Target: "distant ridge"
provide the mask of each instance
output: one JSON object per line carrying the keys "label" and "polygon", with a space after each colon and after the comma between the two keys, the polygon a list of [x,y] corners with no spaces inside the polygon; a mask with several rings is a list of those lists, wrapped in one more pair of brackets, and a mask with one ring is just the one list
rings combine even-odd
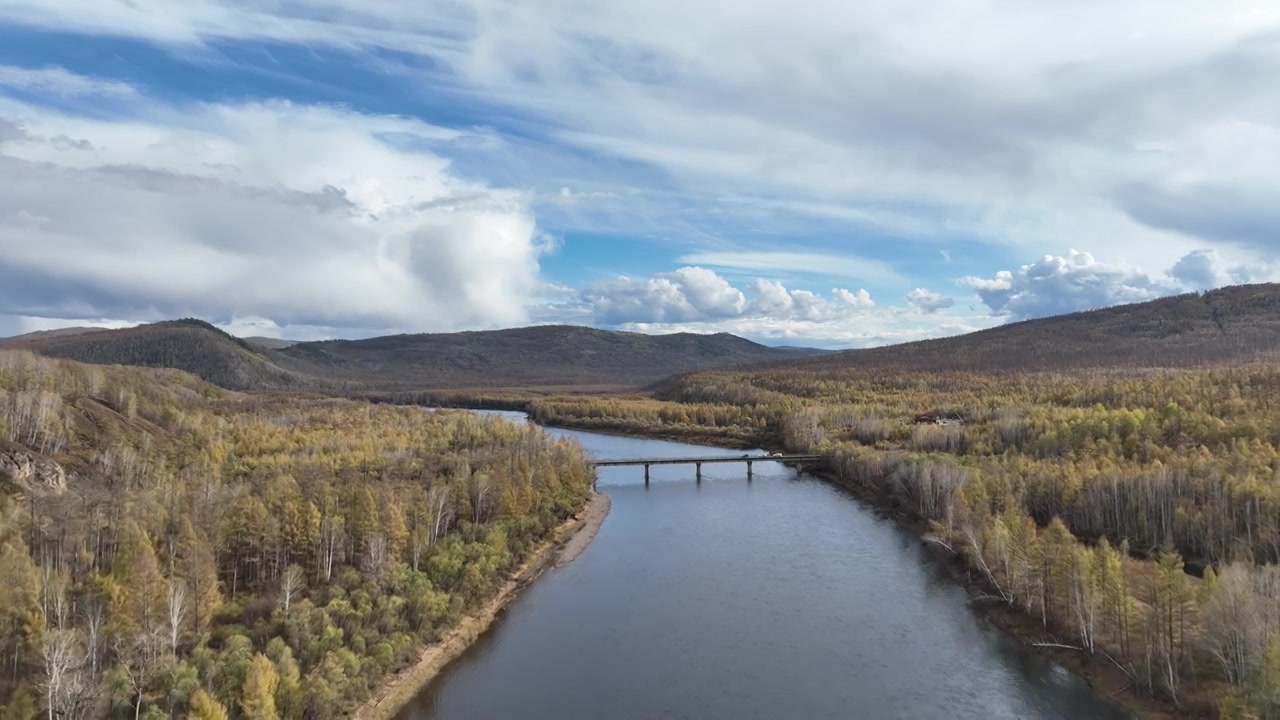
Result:
{"label": "distant ridge", "polygon": [[797,369],[878,368],[923,371],[1039,370],[1123,367],[1175,368],[1242,362],[1273,356],[1280,351],[1280,284],[1257,284],[1227,287],[1202,293],[1191,293],[1144,302],[1018,322],[959,336],[869,349],[844,351],[785,363]]}
{"label": "distant ridge", "polygon": [[75,327],[33,331],[25,334],[4,338],[0,338],[0,342],[37,340],[68,336],[99,332],[108,330],[108,328],[93,327],[87,326],[77,326]]}
{"label": "distant ridge", "polygon": [[0,341],[0,347],[23,348],[49,356],[91,363],[175,368],[188,371],[210,382],[233,390],[306,390],[337,393],[364,392],[401,392],[438,389],[564,386],[640,387],[675,373],[809,356],[821,350],[771,348],[727,333],[651,335],[561,325],[443,334],[408,334],[357,340],[341,340],[269,345],[261,340],[238,339],[203,321],[186,319],[81,335],[24,337]]}
{"label": "distant ridge", "polygon": [[268,349],[280,349],[297,344],[297,341],[266,337],[255,336],[241,338],[245,341],[253,345]]}

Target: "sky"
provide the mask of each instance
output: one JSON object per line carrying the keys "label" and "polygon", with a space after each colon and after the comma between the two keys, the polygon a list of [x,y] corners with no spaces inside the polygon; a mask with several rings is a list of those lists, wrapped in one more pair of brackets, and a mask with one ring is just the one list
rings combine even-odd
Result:
{"label": "sky", "polygon": [[75,325],[119,326],[179,317],[200,317],[238,335],[314,339],[568,323],[645,332],[730,332],[773,345],[864,347],[963,333],[1008,322],[1280,276],[1280,4],[1270,0],[662,0],[0,0],[0,336]]}

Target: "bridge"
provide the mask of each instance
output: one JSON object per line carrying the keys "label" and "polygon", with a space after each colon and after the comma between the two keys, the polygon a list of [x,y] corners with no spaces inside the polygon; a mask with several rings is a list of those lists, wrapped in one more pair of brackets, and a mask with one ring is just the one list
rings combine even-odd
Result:
{"label": "bridge", "polygon": [[666,458],[639,458],[594,460],[595,467],[618,466],[643,466],[645,485],[648,486],[650,481],[650,466],[657,465],[692,464],[696,465],[696,477],[698,483],[702,481],[702,465],[713,463],[745,463],[747,467],[747,478],[751,480],[753,463],[758,462],[793,462],[797,463],[822,461],[824,456],[816,454],[785,454],[757,455],[746,454],[739,456],[682,457]]}

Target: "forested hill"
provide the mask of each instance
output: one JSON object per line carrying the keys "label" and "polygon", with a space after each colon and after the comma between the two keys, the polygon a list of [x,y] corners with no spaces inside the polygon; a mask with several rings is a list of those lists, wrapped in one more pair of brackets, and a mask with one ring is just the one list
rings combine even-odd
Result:
{"label": "forested hill", "polygon": [[486,387],[577,386],[640,386],[674,373],[799,357],[818,352],[810,350],[770,348],[727,333],[708,335],[686,333],[659,335],[608,331],[576,326],[542,326],[506,330],[435,334],[399,335],[352,341],[344,340],[302,343],[283,349],[281,354],[312,368],[318,374],[332,374],[392,389]]}
{"label": "forested hill", "polygon": [[1146,302],[1026,321],[960,336],[871,349],[839,352],[788,364],[798,369],[877,369],[950,371],[1031,370],[1118,367],[1189,367],[1244,361],[1280,350],[1280,283],[1228,287],[1202,294],[1188,294]]}
{"label": "forested hill", "polygon": [[234,390],[300,388],[310,384],[311,378],[280,366],[288,359],[276,357],[270,351],[235,338],[207,323],[195,320],[176,320],[117,330],[106,330],[88,333],[41,335],[31,334],[0,341],[0,348],[30,350],[46,356],[96,364],[112,364],[184,370],[217,385]]}
{"label": "forested hill", "polygon": [[464,413],[447,413],[353,401],[228,392],[179,371],[128,367],[99,367],[0,350],[0,718],[258,718],[323,720],[350,717],[385,676],[414,662],[431,641],[490,598],[520,564],[589,498],[593,473],[579,445],[550,438],[533,425]]}
{"label": "forested hill", "polygon": [[636,387],[675,373],[802,357],[819,351],[794,348],[771,348],[728,334],[703,335],[687,333],[659,335],[607,331],[575,326],[543,326],[504,330],[439,334],[408,334],[367,339],[310,342],[275,348],[237,339],[200,320],[176,320],[126,329],[72,335],[24,336],[0,342],[0,347],[30,350],[48,356],[99,364],[115,364],[182,369],[225,388],[336,391],[407,391],[435,389],[552,386]]}

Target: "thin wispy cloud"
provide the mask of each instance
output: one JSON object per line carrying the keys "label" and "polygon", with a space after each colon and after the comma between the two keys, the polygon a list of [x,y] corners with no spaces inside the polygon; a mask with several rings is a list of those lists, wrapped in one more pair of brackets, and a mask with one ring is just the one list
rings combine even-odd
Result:
{"label": "thin wispy cloud", "polygon": [[870,280],[898,282],[906,278],[884,261],[858,257],[853,255],[787,251],[730,251],[726,252],[701,252],[686,254],[679,257],[678,262],[723,269],[744,270],[757,273],[776,274],[781,273],[817,276],[825,278],[840,278],[864,282]]}

